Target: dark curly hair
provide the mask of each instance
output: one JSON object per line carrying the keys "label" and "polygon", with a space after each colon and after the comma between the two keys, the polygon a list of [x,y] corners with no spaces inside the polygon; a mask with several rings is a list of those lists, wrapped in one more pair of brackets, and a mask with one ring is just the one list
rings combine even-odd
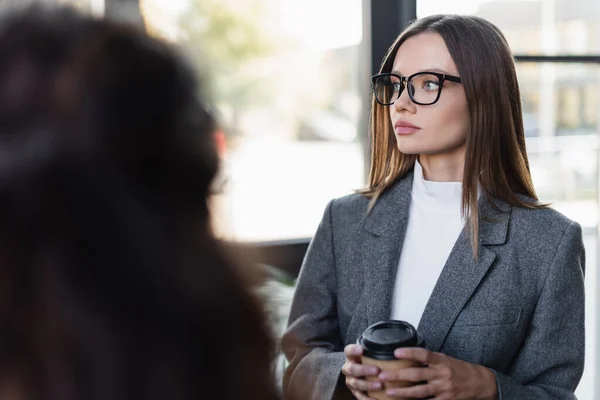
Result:
{"label": "dark curly hair", "polygon": [[37,7],[12,12],[0,17],[0,399],[18,392],[17,398],[61,400],[75,399],[232,399],[267,400],[275,398],[270,371],[272,345],[261,306],[242,283],[234,265],[210,232],[207,199],[218,165],[213,139],[214,121],[192,69],[173,46],[154,39],[135,27],[82,15],[68,8]]}

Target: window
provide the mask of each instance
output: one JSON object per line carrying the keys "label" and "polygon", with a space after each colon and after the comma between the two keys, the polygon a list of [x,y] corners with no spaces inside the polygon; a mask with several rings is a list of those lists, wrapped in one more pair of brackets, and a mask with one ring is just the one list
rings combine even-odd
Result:
{"label": "window", "polygon": [[584,122],[586,126],[599,126],[599,120],[600,108],[599,106],[600,102],[600,98],[598,90],[595,86],[591,85],[592,86],[586,86],[583,90],[583,94],[584,98],[583,103],[583,114]]}
{"label": "window", "polygon": [[218,136],[224,166],[213,201],[216,231],[225,238],[247,241],[309,237],[313,235],[328,200],[364,186],[365,168],[363,141],[366,137],[362,94],[359,74],[367,57],[361,57],[362,27],[362,0],[201,0],[141,0],[141,7],[146,25],[150,31],[184,45],[199,66],[207,68],[222,129]]}
{"label": "window", "polygon": [[417,0],[417,12],[419,17],[439,13],[453,13],[477,15],[497,25],[502,30],[515,54],[546,54],[583,54],[600,53],[600,36],[598,32],[598,24],[600,17],[600,3],[596,0],[469,0],[443,3],[435,0]]}
{"label": "window", "polygon": [[113,1],[115,0],[56,0],[60,4],[64,4],[71,5],[82,11],[96,15],[104,15],[105,2]]}

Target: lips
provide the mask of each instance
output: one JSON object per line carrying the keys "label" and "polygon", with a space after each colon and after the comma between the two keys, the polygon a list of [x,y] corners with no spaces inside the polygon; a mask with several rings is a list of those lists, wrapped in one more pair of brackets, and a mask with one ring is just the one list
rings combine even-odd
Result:
{"label": "lips", "polygon": [[406,135],[411,134],[421,129],[421,128],[409,123],[405,121],[397,121],[394,125],[394,132],[398,135]]}

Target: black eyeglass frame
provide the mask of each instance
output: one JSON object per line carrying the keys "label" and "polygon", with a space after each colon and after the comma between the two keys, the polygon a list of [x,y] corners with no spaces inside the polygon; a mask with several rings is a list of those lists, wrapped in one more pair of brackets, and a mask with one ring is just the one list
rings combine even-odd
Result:
{"label": "black eyeglass frame", "polygon": [[[376,102],[384,106],[388,106],[394,104],[399,98],[406,87],[413,77],[420,75],[435,75],[439,80],[439,85],[440,85],[437,96],[433,102],[423,103],[416,101],[413,97],[410,90],[408,90],[409,97],[412,102],[419,105],[431,105],[436,103],[440,98],[444,82],[449,81],[457,83],[462,83],[462,79],[460,77],[452,75],[426,71],[421,71],[406,77],[393,73],[382,73],[371,76],[372,90]],[[398,93],[397,97],[389,103],[382,103],[377,97],[375,90],[375,84],[378,78],[392,76],[398,78],[402,86]]]}

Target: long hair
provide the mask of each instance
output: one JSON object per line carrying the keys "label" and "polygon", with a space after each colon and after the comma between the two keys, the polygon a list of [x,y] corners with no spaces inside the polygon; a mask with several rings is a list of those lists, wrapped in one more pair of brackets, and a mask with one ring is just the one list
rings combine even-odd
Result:
{"label": "long hair", "polygon": [[[515,206],[530,208],[545,207],[538,203],[530,173],[526,149],[520,95],[514,62],[509,46],[500,30],[489,22],[479,17],[451,15],[434,15],[416,21],[406,28],[392,45],[382,61],[381,73],[390,72],[399,47],[408,39],[424,32],[438,33],[443,39],[462,79],[468,106],[470,129],[466,138],[466,151],[463,180],[461,211],[466,220],[475,257],[477,255],[479,226],[478,187],[492,203],[499,200]],[[390,119],[389,108],[378,104],[373,97],[371,116],[371,164],[368,187],[362,192],[371,199],[372,206],[380,196],[413,168],[417,155],[402,153],[397,147]],[[518,195],[525,195],[535,201],[525,201]]]}
{"label": "long hair", "polygon": [[206,398],[269,400],[275,398],[271,372],[272,346],[266,321],[257,299],[245,288],[234,265],[211,233],[206,196],[219,164],[213,142],[214,120],[192,70],[174,48],[132,27],[81,15],[67,8],[50,9],[35,7],[0,17],[0,337],[0,398],[15,392],[25,400],[165,399],[182,400]]}

